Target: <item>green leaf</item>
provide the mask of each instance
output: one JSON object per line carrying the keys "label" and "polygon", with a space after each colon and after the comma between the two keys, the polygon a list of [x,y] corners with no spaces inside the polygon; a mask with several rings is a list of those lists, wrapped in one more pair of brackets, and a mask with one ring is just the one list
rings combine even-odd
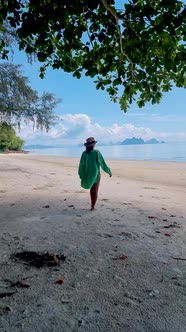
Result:
{"label": "green leaf", "polygon": [[79,71],[75,71],[73,74],[73,77],[75,77],[79,79],[81,78],[81,73]]}
{"label": "green leaf", "polygon": [[[106,90],[112,101],[120,100],[120,107],[125,111],[135,99],[136,93],[139,97],[138,103],[141,108],[148,102],[159,103],[163,92],[171,90],[173,84],[179,87],[185,87],[185,75],[186,13],[185,1],[150,0],[152,1],[139,0],[123,2],[122,10],[118,10],[114,0],[106,0],[113,11],[120,18],[119,23],[120,33],[114,18],[101,1],[79,1],[60,1],[56,0],[50,1],[16,1],[1,1],[0,16],[0,57],[5,60],[10,55],[5,51],[10,49],[14,43],[18,43],[20,50],[24,50],[28,54],[35,54],[38,60],[46,65],[69,72],[75,77],[79,78],[83,75],[96,78],[96,88]],[[118,94],[123,86],[125,95],[120,98]],[[7,26],[11,28],[11,33],[6,33]],[[40,76],[44,77],[44,71],[40,71]]]}

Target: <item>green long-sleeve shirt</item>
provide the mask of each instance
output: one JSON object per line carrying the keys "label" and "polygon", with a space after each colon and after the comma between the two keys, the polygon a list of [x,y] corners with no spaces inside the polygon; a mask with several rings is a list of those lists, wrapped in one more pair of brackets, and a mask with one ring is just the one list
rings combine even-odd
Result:
{"label": "green long-sleeve shirt", "polygon": [[112,176],[111,170],[110,169],[106,164],[102,155],[99,150],[92,150],[92,151],[88,153],[85,151],[83,152],[80,160],[78,173],[81,179],[81,186],[86,189],[90,189],[93,185],[93,184],[98,182],[100,171],[100,167],[107,173],[111,176]]}

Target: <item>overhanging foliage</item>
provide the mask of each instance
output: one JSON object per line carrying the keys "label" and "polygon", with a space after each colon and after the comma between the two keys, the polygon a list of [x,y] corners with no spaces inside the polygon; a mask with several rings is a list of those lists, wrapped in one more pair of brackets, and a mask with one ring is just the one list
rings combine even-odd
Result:
{"label": "overhanging foliage", "polygon": [[37,128],[49,130],[50,126],[54,124],[56,118],[54,115],[54,110],[56,106],[60,101],[60,99],[58,99],[52,94],[48,92],[43,93],[41,97],[38,96],[38,92],[34,90],[30,87],[28,78],[24,76],[21,69],[21,65],[16,65],[5,63],[0,65],[0,122],[5,122],[9,124],[17,124],[20,128],[21,121],[31,121]]}
{"label": "overhanging foliage", "polygon": [[[186,9],[183,1],[175,0],[135,0],[123,1],[123,8],[116,8],[117,1],[111,0],[59,0],[27,1],[21,0],[9,1],[1,0],[0,21],[2,27],[5,22],[14,28],[19,39],[19,48],[29,54],[35,54],[38,60],[43,63],[40,76],[43,77],[46,67],[60,68],[78,78],[83,74],[95,79],[96,89],[106,89],[111,98],[114,102],[119,101],[122,108],[125,112],[138,95],[137,102],[140,108],[148,102],[159,103],[164,92],[171,90],[174,83],[177,87],[186,87],[186,52],[185,48],[186,34]],[[7,58],[7,52],[6,43],[1,39],[1,56]]]}

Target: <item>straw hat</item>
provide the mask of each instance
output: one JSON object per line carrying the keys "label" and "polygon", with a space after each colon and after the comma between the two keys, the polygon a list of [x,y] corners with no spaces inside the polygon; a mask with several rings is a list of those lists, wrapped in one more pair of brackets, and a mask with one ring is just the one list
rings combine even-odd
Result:
{"label": "straw hat", "polygon": [[98,142],[93,138],[95,137],[90,137],[88,138],[87,138],[85,143],[84,144],[85,147],[93,146]]}

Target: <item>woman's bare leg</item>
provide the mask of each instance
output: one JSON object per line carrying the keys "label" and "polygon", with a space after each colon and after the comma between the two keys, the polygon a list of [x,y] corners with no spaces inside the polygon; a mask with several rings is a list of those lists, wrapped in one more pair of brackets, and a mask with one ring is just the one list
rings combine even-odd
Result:
{"label": "woman's bare leg", "polygon": [[94,184],[90,190],[91,204],[91,211],[94,210],[95,206],[98,196],[98,192],[100,181],[100,175],[97,183],[94,183]]}

